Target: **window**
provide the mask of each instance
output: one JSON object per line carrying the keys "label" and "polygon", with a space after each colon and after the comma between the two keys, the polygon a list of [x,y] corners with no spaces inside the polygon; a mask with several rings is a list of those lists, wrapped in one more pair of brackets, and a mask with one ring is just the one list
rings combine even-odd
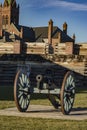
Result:
{"label": "window", "polygon": [[5,25],[5,16],[3,16],[2,19],[2,24]]}
{"label": "window", "polygon": [[8,15],[4,16],[4,14],[2,18],[2,23],[3,25],[7,25],[8,23]]}
{"label": "window", "polygon": [[8,16],[6,14],[6,24],[8,24]]}

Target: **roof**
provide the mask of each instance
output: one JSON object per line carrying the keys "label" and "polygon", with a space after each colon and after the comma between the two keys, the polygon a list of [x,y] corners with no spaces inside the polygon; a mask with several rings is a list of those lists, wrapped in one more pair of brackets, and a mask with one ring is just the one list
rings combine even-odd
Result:
{"label": "roof", "polygon": [[20,25],[15,25],[19,32],[20,32],[22,28],[23,30],[23,37],[24,39],[28,39],[30,42],[34,42],[35,40],[35,34],[32,28]]}
{"label": "roof", "polygon": [[[43,38],[48,38],[48,27],[33,27],[33,30],[35,34],[35,40],[38,42],[42,42]],[[55,32],[57,28],[58,27],[53,27],[53,32]]]}
{"label": "roof", "polygon": [[60,29],[57,27],[56,31],[53,33],[52,37],[54,38],[58,38],[58,34],[60,31],[61,35],[61,41],[62,43],[65,42],[69,42],[67,41],[72,42],[73,42],[73,39],[68,35]]}
{"label": "roof", "polygon": [[[24,41],[26,39],[30,42],[41,42],[44,40],[42,39],[48,38],[48,26],[42,27],[33,27],[33,28],[20,25],[15,25],[16,28],[20,33],[22,28],[23,30],[23,35]],[[73,42],[73,39],[70,37],[60,29],[56,26],[54,26],[53,29],[52,38],[57,39],[58,38],[58,34],[60,31],[61,35],[61,42]]]}
{"label": "roof", "polygon": [[[48,38],[48,27],[34,27],[33,30],[35,34],[35,37],[36,41],[40,42],[44,39],[42,38]],[[73,42],[73,39],[69,36],[66,34],[56,26],[54,26],[53,29],[52,38],[57,39],[58,37],[58,33],[61,32],[61,42],[69,42],[67,41],[72,42]]]}

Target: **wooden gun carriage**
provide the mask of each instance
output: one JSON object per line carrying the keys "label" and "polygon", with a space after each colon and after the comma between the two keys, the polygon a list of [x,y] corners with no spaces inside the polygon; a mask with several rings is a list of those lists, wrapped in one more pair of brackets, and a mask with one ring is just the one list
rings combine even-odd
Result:
{"label": "wooden gun carriage", "polygon": [[17,107],[20,112],[25,112],[28,108],[30,101],[31,93],[46,94],[48,98],[57,110],[60,105],[63,114],[69,114],[73,106],[75,94],[75,88],[76,86],[74,73],[78,73],[82,75],[85,75],[86,69],[84,68],[86,60],[87,50],[87,45],[85,44],[79,45],[72,43],[67,43],[55,44],[53,47],[51,44],[45,43],[22,43],[18,41],[13,42],[15,43],[0,43],[0,51],[1,57],[6,54],[7,58],[8,56],[11,62],[11,55],[12,57],[13,62],[18,62],[14,60],[13,59],[13,57],[16,57],[19,62],[20,60],[21,62],[20,57],[24,57],[24,58],[21,63],[20,61],[19,63],[19,67],[16,69],[18,70],[14,81],[14,97],[16,104]]}

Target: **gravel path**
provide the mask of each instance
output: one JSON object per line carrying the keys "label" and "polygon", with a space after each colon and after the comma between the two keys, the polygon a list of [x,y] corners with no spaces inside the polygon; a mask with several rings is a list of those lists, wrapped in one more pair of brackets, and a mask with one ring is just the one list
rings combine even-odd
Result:
{"label": "gravel path", "polygon": [[66,120],[64,119],[71,120],[87,120],[87,108],[83,108],[83,109],[81,108],[73,109],[71,113],[69,113],[71,114],[67,116],[62,114],[60,111],[61,110],[55,110],[53,107],[53,106],[36,105],[30,105],[28,111],[24,113],[20,113],[17,109],[18,108],[10,108],[2,110],[0,110],[0,115],[13,116],[27,117],[40,118],[56,119],[61,119]]}

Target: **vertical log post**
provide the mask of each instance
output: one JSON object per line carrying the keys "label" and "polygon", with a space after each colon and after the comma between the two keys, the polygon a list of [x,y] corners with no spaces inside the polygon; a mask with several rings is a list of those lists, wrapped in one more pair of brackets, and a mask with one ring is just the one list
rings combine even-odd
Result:
{"label": "vertical log post", "polygon": [[20,54],[21,52],[21,42],[20,41],[16,41],[14,44],[14,54]]}

